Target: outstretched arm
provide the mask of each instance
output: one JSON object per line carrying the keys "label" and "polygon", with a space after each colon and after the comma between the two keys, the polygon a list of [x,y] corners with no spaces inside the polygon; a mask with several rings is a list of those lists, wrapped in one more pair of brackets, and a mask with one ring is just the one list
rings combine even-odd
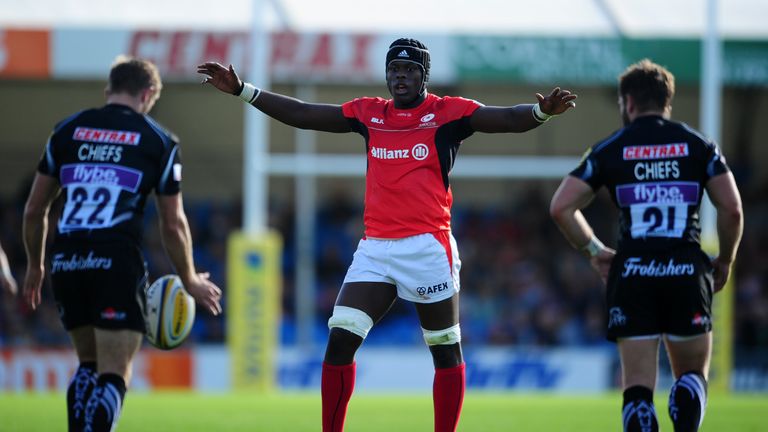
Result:
{"label": "outstretched arm", "polygon": [[550,207],[550,214],[557,226],[572,246],[580,250],[590,257],[591,264],[597,271],[605,283],[615,251],[604,246],[595,236],[593,230],[582,214],[581,209],[587,206],[595,196],[591,187],[581,179],[568,175],[562,182],[552,199]]}
{"label": "outstretched arm", "polygon": [[[340,105],[308,103],[295,98],[263,90],[257,90],[258,94],[251,103],[256,108],[273,118],[286,124],[297,128],[331,132],[350,132],[351,128],[347,120],[344,116]],[[238,76],[232,65],[227,68],[217,62],[208,62],[198,66],[197,72],[206,75],[202,84],[208,83],[224,93],[240,96],[245,84]]]}
{"label": "outstretched arm", "polygon": [[537,93],[538,104],[522,104],[509,107],[501,107],[489,106],[478,108],[471,117],[471,125],[475,131],[491,133],[510,132],[524,132],[537,127],[546,121],[552,116],[561,114],[574,107],[577,96],[568,90],[562,90],[558,86],[546,97]]}

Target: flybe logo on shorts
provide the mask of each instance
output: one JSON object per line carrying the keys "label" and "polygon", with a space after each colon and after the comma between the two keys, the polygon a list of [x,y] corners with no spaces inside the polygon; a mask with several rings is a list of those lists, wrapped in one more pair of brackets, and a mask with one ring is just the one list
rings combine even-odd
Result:
{"label": "flybe logo on shorts", "polygon": [[138,145],[141,137],[140,133],[132,131],[127,131],[79,127],[74,130],[73,137],[74,140],[98,143],[121,144],[128,145]]}
{"label": "flybe logo on shorts", "polygon": [[686,263],[680,264],[676,263],[672,257],[667,263],[658,263],[653,259],[647,263],[643,263],[641,257],[629,257],[624,263],[624,270],[621,276],[625,278],[629,276],[654,277],[667,277],[693,275],[695,268],[692,263]]}
{"label": "flybe logo on shorts", "polygon": [[448,289],[448,282],[444,282],[439,284],[431,286],[426,287],[422,286],[416,288],[417,293],[421,296],[426,296],[444,291]]}
{"label": "flybe logo on shorts", "polygon": [[54,254],[51,264],[51,273],[102,269],[107,270],[111,268],[112,264],[112,259],[110,258],[94,256],[94,252],[90,250],[87,256],[81,256],[77,254],[73,254],[66,258],[64,253]]}
{"label": "flybe logo on shorts", "polygon": [[671,143],[669,144],[631,146],[625,147],[623,151],[623,159],[626,160],[663,159],[685,157],[689,155],[688,143]]}

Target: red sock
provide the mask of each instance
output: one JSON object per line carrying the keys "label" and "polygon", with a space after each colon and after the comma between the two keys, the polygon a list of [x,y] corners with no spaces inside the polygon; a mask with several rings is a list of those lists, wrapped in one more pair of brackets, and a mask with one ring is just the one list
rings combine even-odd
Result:
{"label": "red sock", "polygon": [[322,432],[342,432],[344,427],[345,418],[348,405],[350,399],[354,388],[356,367],[354,362],[348,365],[336,366],[323,363],[322,368],[321,388],[322,402]]}
{"label": "red sock", "polygon": [[436,369],[433,390],[434,411],[435,425],[435,432],[455,432],[458,424],[463,402],[465,386],[465,365],[463,362],[461,365],[451,368]]}

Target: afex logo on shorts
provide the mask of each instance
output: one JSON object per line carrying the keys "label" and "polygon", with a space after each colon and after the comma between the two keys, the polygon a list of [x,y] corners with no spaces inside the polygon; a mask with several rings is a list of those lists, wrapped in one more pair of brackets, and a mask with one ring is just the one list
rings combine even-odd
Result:
{"label": "afex logo on shorts", "polygon": [[441,292],[448,289],[448,282],[444,282],[439,284],[431,286],[426,287],[422,286],[416,288],[417,293],[421,296],[427,296],[430,294]]}

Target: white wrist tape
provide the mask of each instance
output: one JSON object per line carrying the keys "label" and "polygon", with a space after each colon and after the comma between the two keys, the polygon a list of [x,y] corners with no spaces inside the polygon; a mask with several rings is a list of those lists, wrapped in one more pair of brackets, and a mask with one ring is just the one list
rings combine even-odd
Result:
{"label": "white wrist tape", "polygon": [[257,99],[262,90],[247,82],[244,82],[242,92],[237,96],[246,102],[251,104]]}
{"label": "white wrist tape", "polygon": [[539,103],[537,103],[533,106],[532,110],[532,114],[535,120],[540,123],[543,123],[549,120],[554,115],[550,115],[543,112],[540,107]]}
{"label": "white wrist tape", "polygon": [[603,243],[593,235],[587,244],[581,248],[581,250],[587,252],[590,257],[594,257],[600,253],[605,247]]}

